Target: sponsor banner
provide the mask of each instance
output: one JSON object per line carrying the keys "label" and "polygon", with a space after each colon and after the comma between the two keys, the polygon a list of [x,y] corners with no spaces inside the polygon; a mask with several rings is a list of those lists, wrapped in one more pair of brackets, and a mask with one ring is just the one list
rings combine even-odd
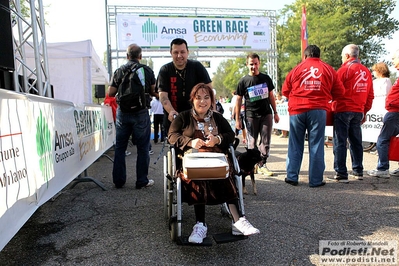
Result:
{"label": "sponsor banner", "polygon": [[186,40],[189,45],[190,49],[199,48],[226,49],[242,49],[262,51],[271,49],[271,41],[270,20],[266,17],[225,17],[221,16],[213,17],[187,17],[165,16],[141,16],[130,14],[118,14],[116,18],[117,41],[118,49],[123,50],[133,43],[139,43],[142,48],[147,49],[165,49],[169,50],[171,41],[176,38],[182,38]]}
{"label": "sponsor banner", "polygon": [[319,252],[321,265],[329,265],[327,264],[339,265],[397,265],[397,258],[398,254],[397,250],[398,246],[398,242],[394,240],[369,241],[361,240],[319,240]]}
{"label": "sponsor banner", "polygon": [[[383,124],[383,118],[386,112],[385,105],[385,97],[376,98],[373,102],[373,106],[371,110],[367,113],[365,122],[362,126],[362,137],[364,142],[376,142]],[[285,130],[289,130],[289,122],[288,103],[286,102],[276,106],[280,119],[279,123],[274,123],[273,127],[276,129]],[[333,126],[326,126],[326,130],[325,135],[331,137],[333,136]]]}
{"label": "sponsor banner", "polygon": [[39,207],[60,191],[94,162],[107,150],[113,145],[115,137],[115,131],[111,107],[96,105],[76,106],[70,102],[60,101],[38,96],[19,94],[4,90],[0,90],[0,160],[1,164],[0,189],[0,251]]}

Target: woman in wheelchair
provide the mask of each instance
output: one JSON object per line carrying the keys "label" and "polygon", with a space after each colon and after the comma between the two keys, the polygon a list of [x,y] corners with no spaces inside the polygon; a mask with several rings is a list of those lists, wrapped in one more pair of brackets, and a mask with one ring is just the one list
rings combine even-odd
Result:
{"label": "woman in wheelchair", "polygon": [[[220,152],[227,153],[230,144],[234,141],[235,135],[229,123],[220,113],[214,112],[215,97],[212,88],[203,83],[198,83],[192,90],[190,94],[190,101],[193,108],[182,112],[175,118],[170,127],[168,134],[168,141],[183,153],[196,152]],[[233,178],[234,167],[229,167],[230,173],[229,178],[207,181],[191,180],[184,178],[183,171],[179,174],[182,179],[182,200],[190,205],[194,205],[194,210],[197,221],[189,238],[189,242],[194,243],[201,243],[206,236],[207,232],[207,226],[205,222],[205,205],[214,205],[227,203],[232,217],[232,235],[250,235],[259,233],[259,230],[252,226],[244,216],[240,214],[239,204],[237,190]]]}

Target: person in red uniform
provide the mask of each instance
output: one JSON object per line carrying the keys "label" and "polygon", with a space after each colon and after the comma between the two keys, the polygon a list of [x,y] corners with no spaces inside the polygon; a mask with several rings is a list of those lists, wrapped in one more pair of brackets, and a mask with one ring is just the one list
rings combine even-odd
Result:
{"label": "person in red uniform", "polygon": [[[399,78],[398,78],[387,95],[385,103],[385,109],[388,111],[385,115],[383,121],[383,126],[377,141],[378,160],[377,169],[367,171],[368,175],[383,178],[388,178],[391,176],[389,175],[398,176],[399,168],[389,173],[389,161],[388,154],[390,143],[390,138],[399,134]],[[394,67],[399,71],[399,48],[394,54],[393,59],[392,57]]]}
{"label": "person in red uniform", "polygon": [[345,88],[345,97],[340,101],[336,102],[334,113],[333,138],[334,164],[334,169],[336,173],[332,178],[338,182],[349,183],[348,177],[348,173],[346,165],[347,153],[347,141],[349,141],[349,150],[351,155],[352,165],[352,170],[349,174],[349,176],[362,180],[363,178],[363,150],[361,125],[365,120],[367,112],[371,109],[374,96],[372,76],[370,70],[359,62],[359,47],[354,44],[349,44],[342,49],[342,66],[337,70],[338,76]]}
{"label": "person in red uniform", "polygon": [[338,99],[344,95],[344,88],[337,75],[336,71],[329,65],[320,59],[320,49],[315,45],[309,45],[304,52],[305,60],[289,72],[282,87],[282,93],[288,100],[288,109],[290,118],[290,129],[287,161],[286,165],[287,173],[286,183],[294,186],[298,185],[298,179],[304,151],[305,134],[308,133],[309,159],[309,186],[312,187],[324,186],[323,175],[325,169],[324,150],[324,143],[326,120],[326,114],[330,107],[330,101]]}

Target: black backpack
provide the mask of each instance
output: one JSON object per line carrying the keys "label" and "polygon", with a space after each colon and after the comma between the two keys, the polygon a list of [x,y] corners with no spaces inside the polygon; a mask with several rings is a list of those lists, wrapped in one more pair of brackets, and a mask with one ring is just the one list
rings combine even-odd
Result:
{"label": "black backpack", "polygon": [[120,107],[122,112],[128,113],[132,113],[150,107],[149,95],[146,91],[145,78],[145,69],[143,64],[136,63],[134,64],[127,64],[122,66],[121,68],[123,75],[122,81],[118,88],[118,92],[116,96],[117,102]]}

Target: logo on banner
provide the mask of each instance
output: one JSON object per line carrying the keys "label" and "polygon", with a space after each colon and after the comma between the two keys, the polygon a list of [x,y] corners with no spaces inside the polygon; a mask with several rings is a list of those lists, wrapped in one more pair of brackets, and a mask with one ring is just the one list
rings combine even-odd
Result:
{"label": "logo on banner", "polygon": [[40,169],[44,178],[44,181],[47,183],[54,173],[52,171],[53,167],[53,161],[51,156],[52,154],[52,137],[50,131],[49,126],[45,117],[43,115],[41,110],[40,115],[37,120],[36,125],[37,132],[36,133],[36,137],[37,153],[39,158]]}
{"label": "logo on banner", "polygon": [[142,34],[144,39],[151,45],[158,36],[158,29],[157,25],[150,20],[150,18],[148,18],[148,20],[143,24],[142,29]]}

